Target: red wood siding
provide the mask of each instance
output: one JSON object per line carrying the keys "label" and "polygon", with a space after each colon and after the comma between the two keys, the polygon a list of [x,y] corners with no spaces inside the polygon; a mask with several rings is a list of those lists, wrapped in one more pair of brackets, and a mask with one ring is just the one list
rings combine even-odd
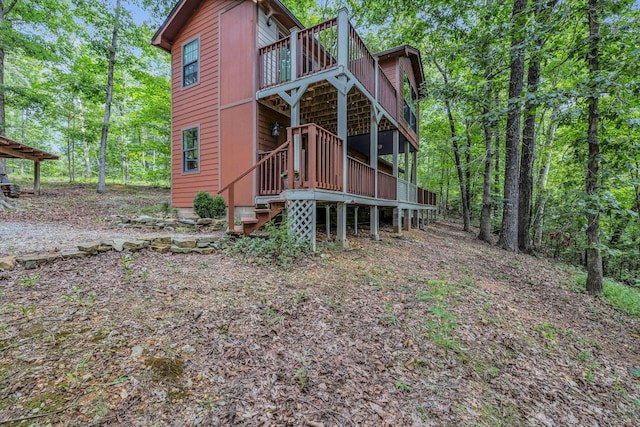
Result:
{"label": "red wood siding", "polygon": [[[289,125],[290,121],[289,117],[263,105],[258,105],[258,126],[257,130],[258,138],[258,151],[271,151],[286,141],[286,129]],[[272,127],[273,123],[278,123],[280,126],[280,134],[277,138],[272,135]]]}
{"label": "red wood siding", "polygon": [[[220,11],[232,4],[231,0],[203,2],[176,39],[172,49],[172,202],[174,207],[192,207],[195,194],[202,189],[216,195],[219,185],[219,137],[218,109],[219,101],[218,93],[219,71],[218,67],[219,49],[219,17]],[[182,130],[191,126],[199,126],[200,162],[199,173],[182,173]],[[182,44],[199,36],[199,82],[187,88],[182,88]]]}
{"label": "red wood siding", "polygon": [[[244,1],[225,11],[220,17],[220,106],[221,186],[225,186],[254,165],[256,160],[256,126],[257,106],[255,100],[256,73],[255,69],[256,53],[257,9],[254,3]],[[250,174],[235,185],[235,206],[254,206],[255,184],[254,174]]]}

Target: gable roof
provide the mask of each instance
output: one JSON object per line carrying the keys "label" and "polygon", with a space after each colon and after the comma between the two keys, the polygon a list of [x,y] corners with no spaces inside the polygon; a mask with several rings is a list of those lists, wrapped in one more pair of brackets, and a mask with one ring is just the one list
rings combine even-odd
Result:
{"label": "gable roof", "polygon": [[420,51],[412,46],[406,45],[395,47],[376,54],[375,55],[380,61],[384,61],[401,56],[406,56],[411,60],[413,72],[415,77],[417,86],[419,86],[424,80],[424,73],[421,58]]}
{"label": "gable roof", "polygon": [[[170,52],[174,42],[177,36],[189,20],[205,0],[179,0],[163,23],[154,35],[152,39],[152,44],[166,51]],[[278,0],[255,0],[257,4],[261,5],[282,17],[283,23],[303,29],[306,27]]]}

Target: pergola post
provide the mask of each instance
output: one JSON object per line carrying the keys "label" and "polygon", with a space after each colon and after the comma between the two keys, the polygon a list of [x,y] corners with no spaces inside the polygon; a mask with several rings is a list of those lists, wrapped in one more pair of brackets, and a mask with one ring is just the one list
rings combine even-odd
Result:
{"label": "pergola post", "polygon": [[40,162],[35,160],[34,165],[34,194],[39,195],[40,195]]}

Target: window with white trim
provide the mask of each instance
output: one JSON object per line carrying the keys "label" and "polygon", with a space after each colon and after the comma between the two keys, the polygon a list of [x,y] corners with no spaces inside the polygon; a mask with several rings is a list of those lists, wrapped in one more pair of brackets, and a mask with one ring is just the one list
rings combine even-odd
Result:
{"label": "window with white trim", "polygon": [[185,87],[191,86],[199,81],[199,39],[194,39],[194,40],[183,45],[182,52],[182,86]]}
{"label": "window with white trim", "polygon": [[182,168],[183,172],[195,172],[199,170],[199,130],[198,126],[193,128],[182,130]]}

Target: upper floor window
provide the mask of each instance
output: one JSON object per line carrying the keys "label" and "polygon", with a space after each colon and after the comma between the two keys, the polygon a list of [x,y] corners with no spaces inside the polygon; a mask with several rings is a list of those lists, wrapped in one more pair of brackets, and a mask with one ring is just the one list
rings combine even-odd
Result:
{"label": "upper floor window", "polygon": [[195,172],[199,170],[199,147],[198,136],[199,130],[197,126],[193,128],[182,130],[182,168],[183,172]]}
{"label": "upper floor window", "polygon": [[199,39],[196,39],[183,45],[182,65],[183,69],[182,78],[183,76],[182,86],[187,87],[196,83],[199,81]]}
{"label": "upper floor window", "polygon": [[417,133],[417,120],[416,116],[417,108],[417,93],[413,88],[407,75],[404,73],[403,82],[403,116],[406,123],[410,126],[413,131]]}

